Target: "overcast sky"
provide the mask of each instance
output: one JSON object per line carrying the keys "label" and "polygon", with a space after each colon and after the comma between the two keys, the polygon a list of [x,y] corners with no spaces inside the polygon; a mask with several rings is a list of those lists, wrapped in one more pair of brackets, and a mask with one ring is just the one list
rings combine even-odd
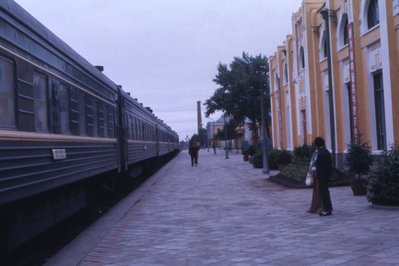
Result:
{"label": "overcast sky", "polygon": [[[235,56],[240,56],[243,51],[255,56],[260,54],[270,56],[291,31],[291,14],[300,8],[301,0],[127,0],[16,0],[21,6],[86,59],[94,65],[103,65],[105,69],[104,74],[145,105],[150,106],[158,117],[162,119],[178,133],[181,140],[197,132],[197,122],[196,101],[203,102],[211,96],[217,87],[212,80],[217,73],[218,62],[230,63]],[[203,126],[209,121],[203,114]],[[211,116],[215,121],[220,114]],[[206,107],[202,106],[202,114]]]}

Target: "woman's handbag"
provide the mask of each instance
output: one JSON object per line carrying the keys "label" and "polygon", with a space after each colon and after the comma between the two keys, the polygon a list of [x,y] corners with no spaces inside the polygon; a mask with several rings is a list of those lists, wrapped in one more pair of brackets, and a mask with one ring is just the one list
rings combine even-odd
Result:
{"label": "woman's handbag", "polygon": [[312,173],[308,172],[306,176],[305,183],[308,187],[309,186],[313,185],[314,181],[314,177],[313,177]]}

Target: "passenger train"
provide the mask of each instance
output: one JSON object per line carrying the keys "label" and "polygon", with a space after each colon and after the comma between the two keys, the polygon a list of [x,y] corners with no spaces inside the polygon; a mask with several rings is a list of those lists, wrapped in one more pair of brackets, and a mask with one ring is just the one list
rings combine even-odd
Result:
{"label": "passenger train", "polygon": [[113,190],[122,179],[137,175],[145,168],[150,168],[159,161],[168,159],[178,152],[178,135],[167,125],[153,114],[150,108],[145,107],[102,73],[100,67],[94,67],[12,0],[0,0],[0,247],[2,251],[17,247],[86,205],[88,192],[92,184],[101,184],[105,189]]}

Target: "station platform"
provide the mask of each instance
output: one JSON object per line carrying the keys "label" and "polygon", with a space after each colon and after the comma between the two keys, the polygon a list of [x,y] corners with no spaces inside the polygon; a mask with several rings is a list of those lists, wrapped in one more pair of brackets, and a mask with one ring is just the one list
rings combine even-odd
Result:
{"label": "station platform", "polygon": [[198,265],[376,265],[399,265],[399,209],[374,208],[364,196],[353,196],[350,187],[336,187],[330,189],[334,209],[333,216],[321,217],[316,214],[307,213],[311,199],[312,189],[290,189],[270,182],[260,169],[255,169],[251,164],[243,161],[241,154],[234,151],[229,152],[229,159],[225,159],[225,152],[219,149],[215,155],[212,150],[200,150],[198,167],[192,167],[187,150],[181,152],[178,156],[149,179],[137,190],[128,196],[46,263],[46,265]]}

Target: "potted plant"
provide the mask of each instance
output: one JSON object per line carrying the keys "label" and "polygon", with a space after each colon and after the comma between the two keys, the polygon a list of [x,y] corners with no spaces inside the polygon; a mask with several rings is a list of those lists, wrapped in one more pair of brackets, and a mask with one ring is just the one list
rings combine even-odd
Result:
{"label": "potted plant", "polygon": [[353,143],[347,144],[346,166],[348,167],[348,171],[351,177],[350,180],[350,184],[354,195],[366,195],[367,191],[367,175],[369,172],[371,163],[373,162],[370,149],[367,143],[362,143]]}
{"label": "potted plant", "polygon": [[399,206],[399,146],[393,147],[388,151],[384,152],[383,156],[379,160],[376,168],[371,174],[369,178],[368,187],[367,199],[374,204],[380,205],[393,206]]}

